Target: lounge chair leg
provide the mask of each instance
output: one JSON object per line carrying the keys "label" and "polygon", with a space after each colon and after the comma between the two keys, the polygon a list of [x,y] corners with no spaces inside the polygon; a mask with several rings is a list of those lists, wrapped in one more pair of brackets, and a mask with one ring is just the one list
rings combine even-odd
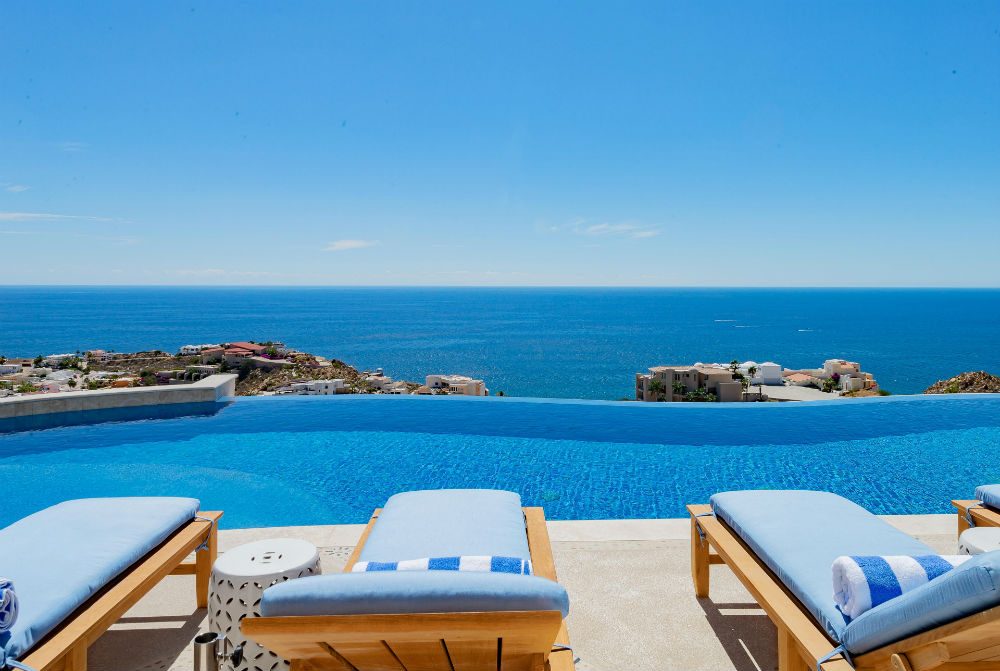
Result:
{"label": "lounge chair leg", "polygon": [[893,654],[890,659],[891,667],[894,671],[912,671],[912,667],[910,664],[908,659],[905,654],[900,653],[896,654]]}
{"label": "lounge chair leg", "polygon": [[698,526],[697,517],[691,516],[691,571],[696,597],[705,598],[709,596],[710,577],[709,566],[709,551],[710,547],[707,538],[703,537]]}
{"label": "lounge chair leg", "polygon": [[64,667],[65,671],[86,671],[87,667],[87,657],[88,647],[84,642],[76,645],[66,654],[65,658]]}
{"label": "lounge chair leg", "polygon": [[208,605],[209,585],[212,567],[216,560],[218,551],[217,522],[211,524],[211,527],[205,548],[196,552],[196,604],[198,608],[206,608]]}
{"label": "lounge chair leg", "polygon": [[803,671],[808,668],[798,649],[795,639],[786,628],[779,627],[777,639],[778,643],[778,671]]}
{"label": "lounge chair leg", "polygon": [[965,531],[970,528],[970,525],[967,518],[967,512],[964,510],[960,510],[957,516],[958,522],[958,537]]}

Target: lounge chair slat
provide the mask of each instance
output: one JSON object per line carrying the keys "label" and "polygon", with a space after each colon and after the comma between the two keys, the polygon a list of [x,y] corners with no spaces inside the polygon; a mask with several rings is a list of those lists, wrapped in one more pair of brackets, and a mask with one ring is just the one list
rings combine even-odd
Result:
{"label": "lounge chair slat", "polygon": [[447,648],[454,671],[478,671],[482,669],[496,668],[498,656],[498,638],[478,641],[446,641]]}
{"label": "lounge chair slat", "polygon": [[407,671],[436,671],[449,668],[449,658],[443,640],[418,643],[394,641],[390,639],[385,642]]}
{"label": "lounge chair slat", "polygon": [[373,641],[346,643],[339,643],[331,647],[359,671],[408,671],[393,653],[384,641]]}
{"label": "lounge chair slat", "polygon": [[290,671],[355,671],[355,669],[346,662],[336,661],[332,658],[324,660],[301,658],[291,660]]}
{"label": "lounge chair slat", "polygon": [[502,646],[501,671],[544,671],[545,665],[545,657],[539,653],[508,652],[506,647]]}

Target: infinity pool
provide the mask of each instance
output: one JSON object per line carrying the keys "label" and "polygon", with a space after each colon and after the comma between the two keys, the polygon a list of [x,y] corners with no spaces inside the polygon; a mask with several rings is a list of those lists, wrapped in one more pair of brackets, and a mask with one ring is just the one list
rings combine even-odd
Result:
{"label": "infinity pool", "polygon": [[69,498],[98,496],[171,495],[200,497],[204,509],[225,509],[224,528],[364,522],[374,508],[398,491],[418,488],[485,487],[518,490],[527,505],[542,505],[552,519],[656,518],[684,516],[684,503],[703,502],[715,491],[754,488],[812,488],[838,492],[879,513],[949,513],[949,499],[970,497],[976,485],[1000,480],[1000,395],[909,397],[792,404],[655,404],[517,399],[367,396],[242,398],[220,406],[167,407],[142,411],[149,419],[123,413],[51,416],[26,422],[0,421],[0,482],[4,491],[0,527],[45,506]]}

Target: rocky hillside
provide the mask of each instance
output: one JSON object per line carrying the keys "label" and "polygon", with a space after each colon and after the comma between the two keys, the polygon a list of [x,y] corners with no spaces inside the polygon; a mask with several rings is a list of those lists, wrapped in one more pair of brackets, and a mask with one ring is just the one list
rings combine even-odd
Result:
{"label": "rocky hillside", "polygon": [[319,367],[305,366],[297,366],[276,369],[270,372],[262,369],[255,369],[246,375],[242,374],[237,384],[237,394],[242,396],[255,395],[265,391],[273,391],[292,382],[320,379],[344,379],[350,386],[360,387],[361,376],[358,370],[340,360],[330,360],[330,366]]}
{"label": "rocky hillside", "polygon": [[988,373],[984,371],[968,372],[960,374],[947,380],[941,380],[932,385],[923,392],[926,394],[975,393],[1000,393],[1000,377]]}

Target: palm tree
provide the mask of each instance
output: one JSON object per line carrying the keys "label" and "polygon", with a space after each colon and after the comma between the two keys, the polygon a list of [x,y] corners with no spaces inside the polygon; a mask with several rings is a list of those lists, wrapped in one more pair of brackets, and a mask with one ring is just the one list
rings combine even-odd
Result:
{"label": "palm tree", "polygon": [[729,365],[729,369],[735,377],[739,371],[740,362],[734,358]]}
{"label": "palm tree", "polygon": [[683,397],[686,393],[686,389],[683,383],[679,381],[675,381],[672,386],[673,394]]}
{"label": "palm tree", "polygon": [[[756,375],[758,371],[758,366],[750,366],[747,371],[748,385]],[[751,387],[752,389],[752,384]]]}
{"label": "palm tree", "polygon": [[660,400],[661,396],[665,393],[665,387],[663,383],[660,379],[654,377],[650,382],[648,386],[649,391],[653,394],[655,400]]}

